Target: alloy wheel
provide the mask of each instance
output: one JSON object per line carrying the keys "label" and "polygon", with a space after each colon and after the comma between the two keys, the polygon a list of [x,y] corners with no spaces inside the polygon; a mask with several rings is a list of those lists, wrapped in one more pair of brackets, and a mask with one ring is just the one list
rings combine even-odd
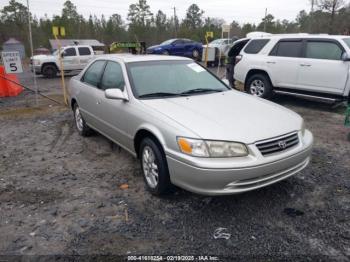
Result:
{"label": "alloy wheel", "polygon": [[147,184],[153,189],[155,189],[158,185],[159,177],[159,173],[158,166],[156,163],[156,159],[155,154],[151,147],[147,146],[143,149],[142,156],[142,164],[144,175],[146,179]]}

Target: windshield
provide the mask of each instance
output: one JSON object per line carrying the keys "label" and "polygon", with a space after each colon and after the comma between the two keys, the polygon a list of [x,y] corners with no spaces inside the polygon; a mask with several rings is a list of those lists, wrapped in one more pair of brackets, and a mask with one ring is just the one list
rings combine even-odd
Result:
{"label": "windshield", "polygon": [[167,40],[160,44],[161,45],[168,45],[175,41],[177,39],[169,39],[171,40]]}
{"label": "windshield", "polygon": [[227,91],[228,87],[221,82],[204,68],[192,61],[151,61],[147,62],[136,62],[127,64],[130,81],[133,88],[134,95],[139,98],[150,96],[155,97],[177,96],[198,94],[214,92],[220,92]]}
{"label": "windshield", "polygon": [[218,39],[213,41],[209,44],[221,45],[222,44],[224,40],[220,39]]}
{"label": "windshield", "polygon": [[344,41],[348,46],[350,49],[350,38],[347,38],[343,39]]}

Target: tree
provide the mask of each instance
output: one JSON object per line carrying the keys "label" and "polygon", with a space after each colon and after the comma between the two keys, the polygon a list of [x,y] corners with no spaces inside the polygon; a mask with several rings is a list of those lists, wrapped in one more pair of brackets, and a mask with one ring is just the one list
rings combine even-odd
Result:
{"label": "tree", "polygon": [[337,12],[340,8],[344,6],[344,0],[319,0],[318,5],[320,9],[329,13],[330,13],[330,17],[329,32],[330,33],[332,34],[334,31],[334,24],[335,16]]}
{"label": "tree", "polygon": [[191,29],[197,29],[202,26],[203,22],[203,17],[204,11],[199,8],[196,4],[192,4],[187,10],[186,16],[184,20],[183,19],[183,24]]}
{"label": "tree", "polygon": [[128,19],[133,25],[147,27],[145,26],[149,25],[153,15],[150,10],[150,6],[148,5],[146,0],[138,0],[140,1],[136,4],[131,4],[129,7]]}

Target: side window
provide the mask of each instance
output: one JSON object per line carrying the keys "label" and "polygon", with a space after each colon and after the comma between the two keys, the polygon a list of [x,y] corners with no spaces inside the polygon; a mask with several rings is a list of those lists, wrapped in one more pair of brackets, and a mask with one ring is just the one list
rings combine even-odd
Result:
{"label": "side window", "polygon": [[301,56],[302,46],[302,41],[280,41],[280,42],[276,44],[276,45],[273,49],[270,54],[270,56],[287,57],[291,57],[296,58]]}
{"label": "side window", "polygon": [[343,51],[336,43],[330,42],[325,42],[309,41],[307,42],[306,53],[306,58],[318,59],[333,60],[341,60],[342,55]]}
{"label": "side window", "polygon": [[78,49],[80,57],[81,56],[87,56],[91,55],[90,49],[87,47],[79,47]]}
{"label": "side window", "polygon": [[68,48],[64,50],[64,56],[68,57],[72,56],[76,56],[77,55],[76,50],[75,48]]}
{"label": "side window", "polygon": [[252,40],[246,47],[244,51],[245,53],[250,54],[258,54],[265,46],[270,40],[266,39],[259,39],[255,40]]}
{"label": "side window", "polygon": [[109,89],[121,89],[123,92],[125,84],[123,74],[122,68],[119,63],[113,62],[108,62],[103,75],[100,87],[104,90]]}
{"label": "side window", "polygon": [[90,65],[90,66],[85,73],[82,79],[82,81],[96,87],[98,87],[98,85],[100,81],[104,67],[106,62],[101,60],[99,60]]}
{"label": "side window", "polygon": [[177,40],[173,43],[176,45],[180,45],[183,44],[183,41],[181,40]]}

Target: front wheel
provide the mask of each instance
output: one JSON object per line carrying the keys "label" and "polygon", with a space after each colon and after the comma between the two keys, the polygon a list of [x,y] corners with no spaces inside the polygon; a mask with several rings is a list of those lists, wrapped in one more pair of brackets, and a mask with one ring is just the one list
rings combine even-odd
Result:
{"label": "front wheel", "polygon": [[167,193],[171,187],[171,183],[166,159],[165,155],[160,145],[153,140],[149,138],[145,138],[141,143],[140,150],[140,158],[143,175],[147,188],[152,194],[157,195],[161,195]]}
{"label": "front wheel", "polygon": [[265,98],[267,99],[271,97],[273,92],[272,87],[272,85],[269,79],[266,75],[262,74],[255,74],[248,79],[246,86],[246,91],[250,94],[254,96],[257,96],[261,98]]}
{"label": "front wheel", "polygon": [[199,60],[200,54],[201,53],[197,50],[195,48],[192,52],[192,58],[196,60]]}
{"label": "front wheel", "polygon": [[43,69],[42,70],[42,74],[47,78],[53,78],[57,76],[57,69],[54,65],[48,64],[50,65],[44,65]]}

